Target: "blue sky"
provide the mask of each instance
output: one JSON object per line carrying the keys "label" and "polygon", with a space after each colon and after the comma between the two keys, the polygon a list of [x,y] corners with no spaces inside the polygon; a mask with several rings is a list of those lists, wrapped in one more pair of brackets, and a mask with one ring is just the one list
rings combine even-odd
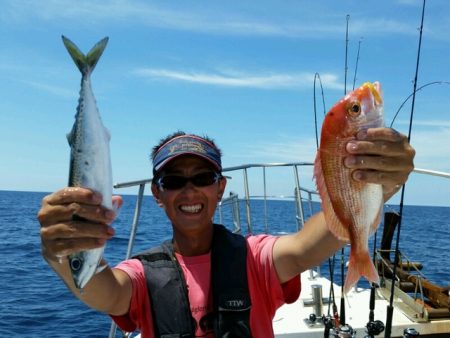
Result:
{"label": "blue sky", "polygon": [[[0,190],[52,191],[65,185],[68,177],[69,149],[65,136],[72,126],[78,97],[80,75],[61,42],[61,34],[67,36],[86,52],[101,38],[109,36],[109,43],[92,76],[93,88],[104,123],[112,134],[111,145],[114,183],[150,177],[149,154],[152,146],[165,135],[179,129],[213,137],[222,149],[224,167],[246,163],[312,161],[315,153],[313,102],[313,79],[316,72],[321,73],[327,109],[344,94],[345,17],[349,13],[348,88],[352,88],[359,40],[361,44],[356,83],[379,80],[384,90],[386,123],[390,123],[401,103],[412,91],[418,41],[422,1],[345,1],[136,1],[64,1],[0,0],[1,51],[0,56],[0,141],[1,147]],[[417,151],[416,167],[450,172],[450,85],[437,85],[426,88],[417,95],[412,142]],[[450,81],[450,1],[434,0],[427,3],[418,86],[433,81]],[[414,174],[406,191],[406,202],[412,204],[450,205],[450,183]],[[396,121],[395,128],[407,134],[410,106],[406,104]],[[274,184],[280,191],[285,187],[284,174],[274,174]],[[311,173],[307,172],[302,180],[312,186]],[[319,114],[323,110],[318,98]]]}

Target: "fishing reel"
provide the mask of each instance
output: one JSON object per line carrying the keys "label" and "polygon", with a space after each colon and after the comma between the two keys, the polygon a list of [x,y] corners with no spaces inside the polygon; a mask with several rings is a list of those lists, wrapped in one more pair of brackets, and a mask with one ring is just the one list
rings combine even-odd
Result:
{"label": "fishing reel", "polygon": [[346,324],[347,325],[343,325],[338,328],[332,328],[330,331],[330,337],[337,338],[355,338],[356,336],[356,330],[353,329],[350,325]]}
{"label": "fishing reel", "polygon": [[385,327],[383,322],[379,320],[374,320],[376,321],[371,321],[366,325],[366,329],[367,335],[363,338],[372,338],[377,335],[378,335],[384,331]]}
{"label": "fishing reel", "polygon": [[403,338],[418,338],[420,335],[418,331],[417,331],[413,328],[406,328],[403,333]]}

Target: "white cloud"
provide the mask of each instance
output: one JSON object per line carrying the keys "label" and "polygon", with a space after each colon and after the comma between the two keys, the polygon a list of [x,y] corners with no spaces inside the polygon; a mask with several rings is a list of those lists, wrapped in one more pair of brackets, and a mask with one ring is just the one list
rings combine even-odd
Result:
{"label": "white cloud", "polygon": [[33,81],[21,81],[25,84],[37,89],[63,98],[76,99],[77,96],[75,94],[73,90],[64,89],[59,86],[54,85],[50,85],[45,83]]}
{"label": "white cloud", "polygon": [[[178,71],[165,69],[145,68],[139,68],[131,72],[135,75],[153,80],[166,80],[195,83],[209,85],[232,87],[241,87],[267,89],[282,88],[310,88],[314,80],[314,74],[310,73],[270,73],[252,74],[236,71],[205,72],[189,71]],[[343,84],[338,82],[338,76],[333,74],[328,73],[321,76],[323,86],[330,89],[343,89]]]}
{"label": "white cloud", "polygon": [[413,6],[421,6],[423,2],[422,0],[397,0],[398,3],[402,5]]}
{"label": "white cloud", "polygon": [[[449,121],[445,121],[446,125],[441,125],[438,127],[413,130],[411,141],[412,146],[416,149],[416,156],[414,161],[416,167],[427,169],[450,172],[450,148],[447,146],[450,139],[450,125]],[[437,123],[440,121],[433,121]]]}
{"label": "white cloud", "polygon": [[[325,12],[320,16],[315,15],[317,10],[312,4],[310,9],[306,8],[294,20],[282,15],[283,19],[278,18],[264,19],[257,12],[244,14],[236,10],[233,13],[232,6],[223,7],[217,4],[208,6],[191,6],[182,3],[177,9],[170,8],[170,4],[165,3],[164,6],[137,0],[115,0],[111,1],[87,0],[72,1],[68,0],[49,0],[45,1],[17,0],[3,5],[0,17],[0,22],[17,23],[23,25],[36,19],[51,22],[63,21],[67,24],[74,23],[78,25],[93,25],[113,22],[128,25],[137,24],[149,26],[213,34],[226,34],[246,36],[274,36],[312,38],[323,37],[336,37],[341,38],[345,28],[341,18],[333,17],[332,8],[326,8],[332,13],[327,16]],[[357,17],[351,21],[351,34],[358,36],[365,36],[381,34],[416,34],[415,27],[396,20],[373,17],[368,21]]]}
{"label": "white cloud", "polygon": [[247,158],[250,156],[263,162],[280,162],[284,163],[289,162],[313,162],[316,154],[316,141],[312,138],[298,138],[286,136],[280,136],[277,142],[268,142],[253,143],[246,145],[245,151],[240,152]]}
{"label": "white cloud", "polygon": [[[441,128],[442,127],[450,127],[450,120],[414,120],[413,123],[413,128],[414,126],[433,127],[437,127]],[[405,125],[409,126],[410,122],[409,120],[399,120],[394,123],[394,128],[396,124],[401,125]]]}

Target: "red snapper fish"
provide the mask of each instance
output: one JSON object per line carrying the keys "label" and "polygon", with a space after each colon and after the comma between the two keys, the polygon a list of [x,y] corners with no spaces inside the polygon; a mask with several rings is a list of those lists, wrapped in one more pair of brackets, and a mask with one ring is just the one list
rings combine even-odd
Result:
{"label": "red snapper fish", "polygon": [[359,182],[352,178],[352,170],[344,166],[344,158],[349,155],[346,150],[346,144],[350,141],[356,139],[356,135],[359,131],[371,128],[384,126],[383,115],[383,105],[380,84],[376,82],[372,83],[366,82],[335,104],[326,115],[322,127],[320,145],[315,159],[314,174],[317,186],[322,202],[322,207],[328,227],[333,234],[341,240],[350,241],[351,249],[347,274],[344,286],[344,291],[348,292],[362,276],[374,283],[379,284],[379,277],[368,251],[368,239],[375,231],[380,223],[383,206],[383,197],[382,186],[378,184]]}

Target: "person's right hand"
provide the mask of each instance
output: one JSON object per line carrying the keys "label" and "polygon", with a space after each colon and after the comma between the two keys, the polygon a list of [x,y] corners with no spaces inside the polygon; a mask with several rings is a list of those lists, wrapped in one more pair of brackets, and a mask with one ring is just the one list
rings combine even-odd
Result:
{"label": "person's right hand", "polygon": [[[103,246],[114,234],[114,230],[110,225],[116,217],[116,213],[101,206],[102,197],[100,194],[88,189],[77,187],[66,187],[43,198],[41,209],[39,211],[37,217],[41,226],[40,232],[42,247],[42,254],[46,260],[50,260],[56,262],[61,262],[63,258],[73,253],[89,249],[93,249]],[[123,202],[121,196],[113,196],[113,205],[120,207]]]}

